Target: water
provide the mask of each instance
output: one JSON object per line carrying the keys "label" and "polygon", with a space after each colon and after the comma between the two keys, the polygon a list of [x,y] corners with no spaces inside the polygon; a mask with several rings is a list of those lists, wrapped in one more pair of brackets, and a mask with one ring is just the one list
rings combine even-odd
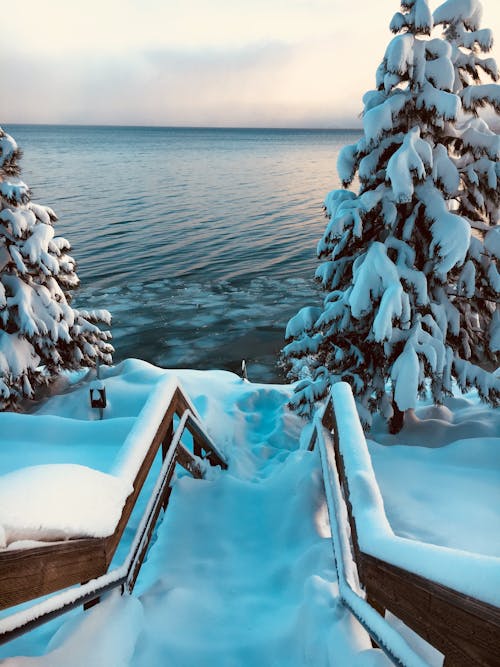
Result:
{"label": "water", "polygon": [[133,355],[163,366],[238,369],[244,357],[247,361],[250,379],[268,381],[280,378],[276,363],[288,318],[304,305],[319,301],[312,281],[317,262],[314,249],[325,225],[321,204],[327,191],[340,186],[335,169],[339,148],[358,139],[357,131],[133,128],[40,126],[6,126],[24,150],[23,177],[32,189],[34,201],[53,207],[58,216],[57,233],[70,241],[82,284],[75,302],[80,307],[106,307],[112,312],[116,361]]}

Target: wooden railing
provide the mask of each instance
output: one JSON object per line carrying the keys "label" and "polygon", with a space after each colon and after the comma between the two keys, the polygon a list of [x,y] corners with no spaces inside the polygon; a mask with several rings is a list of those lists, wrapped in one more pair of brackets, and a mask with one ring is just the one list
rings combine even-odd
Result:
{"label": "wooden railing", "polygon": [[367,553],[360,548],[359,532],[363,527],[358,525],[349,487],[351,481],[344,465],[345,446],[339,434],[334,402],[330,396],[322,416],[316,418],[308,449],[319,446],[329,515],[332,528],[332,538],[338,574],[341,598],[370,634],[373,644],[379,646],[395,664],[408,666],[426,664],[384,618],[386,609],[444,655],[444,665],[453,667],[498,666],[500,658],[500,609],[492,605]]}
{"label": "wooden railing", "polygon": [[[226,469],[228,464],[204,430],[195,409],[178,385],[165,400],[168,404],[138,468],[133,485],[133,491],[127,498],[119,521],[112,535],[102,538],[73,539],[28,549],[0,551],[0,610],[60,591],[46,599],[0,620],[0,645],[79,605],[90,606],[98,601],[101,595],[113,588],[132,591],[162,508],[166,507],[170,494],[170,484],[176,463],[180,464],[195,477],[202,478],[205,465],[201,459],[205,459],[211,464]],[[122,565],[110,571],[110,565],[160,446],[162,450],[162,467],[126,559]],[[186,430],[193,436],[193,454],[182,444],[181,438]],[[181,418],[174,434],[174,419],[176,415]],[[83,584],[77,588],[66,589],[76,584]]]}

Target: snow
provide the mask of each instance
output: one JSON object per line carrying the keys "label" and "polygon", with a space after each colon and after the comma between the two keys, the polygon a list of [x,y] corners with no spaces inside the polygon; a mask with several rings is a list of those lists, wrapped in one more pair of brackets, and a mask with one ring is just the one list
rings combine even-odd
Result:
{"label": "snow", "polygon": [[0,156],[2,165],[13,156],[13,155],[18,149],[17,143],[15,141],[11,136],[5,134],[2,136],[0,136]]}
{"label": "snow", "polygon": [[[494,437],[473,437],[474,430],[472,424],[468,427],[470,438],[454,439],[445,447],[428,447],[444,429],[436,418],[416,435],[418,428],[414,428],[415,438],[421,446],[398,444],[389,447],[378,443],[376,433],[368,443],[370,454],[377,479],[382,490],[385,510],[393,531],[400,536],[454,549],[500,558],[500,533],[490,529],[498,523],[498,508],[500,504],[500,487],[499,480],[500,458],[498,429]],[[460,428],[455,428],[455,434],[448,437],[456,438]]]}
{"label": "snow", "polygon": [[437,144],[433,150],[433,163],[432,176],[435,184],[442,187],[445,193],[450,196],[456,195],[458,191],[460,182],[460,176],[457,168],[449,156],[445,147],[441,144]]}
{"label": "snow", "polygon": [[464,44],[467,48],[474,49],[477,43],[480,50],[487,53],[493,46],[493,33],[491,29],[487,28],[482,29],[473,31],[473,32],[464,34]]}
{"label": "snow", "polygon": [[480,118],[479,121],[471,122],[468,126],[466,130],[460,134],[465,146],[469,148],[475,157],[480,157],[484,153],[492,160],[497,162],[500,158],[500,136],[492,132],[484,123]]}
{"label": "snow", "polygon": [[[139,601],[132,597],[121,597],[117,591],[87,613],[73,618],[58,630],[47,646],[48,652],[39,658],[19,657],[3,661],[4,667],[27,667],[35,664],[40,667],[89,667],[89,652],[91,652],[94,666],[122,667],[128,664],[134,651],[144,623],[143,609]],[[106,632],[102,632],[102,627],[106,627]]]}
{"label": "snow", "polygon": [[[5,662],[8,667],[19,665],[110,664],[137,666],[166,663],[188,665],[270,664],[297,667],[306,664],[323,667],[335,664],[375,666],[389,664],[379,650],[372,649],[364,630],[339,601],[339,587],[362,620],[375,624],[381,634],[405,645],[356,594],[360,592],[349,570],[345,573],[352,591],[336,578],[317,452],[307,452],[308,429],[301,434],[303,422],[285,407],[294,387],[253,384],[225,371],[168,371],[129,359],[115,368],[100,368],[109,401],[103,421],[97,421],[88,405],[88,391],[93,379],[72,375],[65,392],[46,400],[33,415],[0,413],[0,431],[10,436],[3,446],[0,470],[5,476],[16,475],[48,474],[51,465],[62,472],[74,468],[77,482],[83,466],[94,468],[88,479],[108,481],[114,472],[116,483],[125,485],[136,469],[137,423],[154,424],[175,382],[180,382],[217,446],[224,450],[230,459],[229,471],[214,469],[207,480],[194,480],[189,475],[176,476],[169,505],[132,597],[111,595],[85,615],[79,609],[41,629],[1,647],[0,656],[28,655]],[[402,430],[399,444],[376,423],[368,449],[359,449],[365,435],[346,404],[341,385],[336,385],[336,409],[342,436],[351,446],[346,465],[356,464],[355,486],[366,542],[389,561],[410,566],[425,576],[435,575],[465,591],[496,601],[500,551],[499,537],[488,528],[497,520],[500,467],[500,412],[479,406],[476,399],[453,398],[446,409],[418,408],[415,419]],[[91,583],[63,593],[68,600],[92,587]],[[430,448],[410,444],[447,442],[452,445]],[[108,662],[113,651],[121,662]],[[111,577],[124,573],[121,567]]]}
{"label": "snow", "polygon": [[387,255],[387,248],[379,242],[374,242],[370,247],[367,253],[355,265],[352,290],[349,296],[349,304],[353,317],[358,318],[373,309],[373,305],[380,297],[380,304],[373,321],[372,330],[376,341],[388,340],[391,336],[393,319],[400,317],[403,313],[404,301],[404,294],[397,268]]}
{"label": "snow", "polygon": [[412,17],[416,28],[419,32],[423,32],[425,34],[429,34],[433,26],[433,18],[428,5],[428,0],[416,0],[411,3],[413,7]]}
{"label": "snow", "polygon": [[[26,539],[51,541],[84,536],[101,537],[113,533],[126,499],[133,489],[133,482],[162,420],[178,383],[173,377],[163,377],[150,388],[149,395],[142,409],[135,419],[132,427],[116,452],[110,474],[101,472],[82,465],[55,463],[22,468],[0,476],[0,525],[4,527],[6,544]],[[58,438],[64,437],[66,429],[56,422],[53,427],[52,436],[56,430]],[[102,388],[106,385],[103,380],[94,380],[88,384],[89,389],[96,387]],[[10,415],[0,415],[0,424],[3,417],[8,423]],[[196,409],[191,405],[191,413],[197,418]],[[79,433],[77,437],[80,441],[86,435]],[[81,400],[88,404],[88,396]],[[50,492],[43,491],[50,486]],[[116,434],[124,432],[120,428]]]}
{"label": "snow", "polygon": [[154,386],[146,403],[137,418],[121,449],[113,468],[113,472],[119,477],[130,481],[134,480],[162,420],[166,410],[171,401],[176,388],[176,382],[170,376],[162,379]]}
{"label": "snow", "polygon": [[3,525],[3,545],[0,537],[0,547],[16,547],[15,542],[22,540],[54,541],[77,537],[103,537],[112,533],[120,517],[122,508],[127,497],[133,490],[132,484],[108,474],[84,466],[73,464],[50,464],[26,467],[0,476],[0,530]]}
{"label": "snow", "polygon": [[387,48],[385,55],[385,60],[386,66],[389,72],[403,75],[407,74],[409,68],[413,67],[414,48],[415,36],[409,33],[405,33],[397,36],[392,39]]}
{"label": "snow", "polygon": [[436,88],[447,91],[452,91],[455,78],[455,73],[453,64],[450,59],[450,55],[448,52],[446,55],[432,60],[426,60],[425,69],[425,75],[427,80]]}
{"label": "snow", "polygon": [[418,181],[424,181],[428,169],[429,171],[432,167],[432,153],[431,148],[427,141],[420,138],[420,128],[414,127],[406,134],[400,147],[390,158],[387,165],[386,177],[390,182],[396,201],[400,203],[410,202],[412,198],[414,190],[414,178]]}
{"label": "snow", "polygon": [[455,120],[459,114],[460,108],[460,99],[457,95],[435,88],[431,83],[427,82],[422,86],[422,92],[417,95],[416,100],[416,105],[418,109],[423,109],[436,114],[441,118],[445,120]]}
{"label": "snow", "polygon": [[443,23],[447,24],[463,22],[469,30],[477,30],[480,24],[482,15],[482,6],[480,0],[447,0],[433,12],[433,17],[435,24]]}
{"label": "snow", "polygon": [[376,143],[382,136],[393,128],[393,123],[394,119],[403,109],[408,101],[408,96],[403,92],[395,92],[392,96],[388,98],[382,103],[367,110],[364,115],[363,120],[363,124],[365,137],[368,144]]}
{"label": "snow", "polygon": [[[131,472],[128,449],[104,440],[112,435],[112,428],[99,434],[101,428],[116,421],[131,424],[131,415],[156,415],[150,392],[157,387],[164,398],[171,383],[180,379],[215,443],[230,455],[229,471],[214,470],[207,480],[195,480],[187,475],[176,476],[170,503],[138,581],[133,598],[105,598],[103,606],[84,614],[78,610],[52,624],[50,636],[60,628],[51,643],[41,629],[0,648],[0,657],[24,655],[21,665],[78,664],[84,654],[87,664],[120,664],[132,667],[150,664],[199,665],[270,664],[291,667],[307,664],[324,667],[334,663],[370,666],[389,664],[379,650],[372,649],[368,637],[350,613],[340,604],[325,510],[317,452],[308,452],[303,445],[301,420],[285,407],[293,389],[288,386],[252,384],[224,371],[167,371],[130,359],[114,369],[101,368],[101,375],[111,402],[103,422],[88,420],[84,398],[88,393],[89,381],[74,384],[67,393],[50,398],[35,415],[0,415],[0,429],[4,418],[21,421],[21,439],[29,436],[30,421],[44,419],[56,426],[59,414],[66,413],[65,424],[74,421],[87,428],[86,437],[95,429],[93,457],[104,468]],[[114,453],[104,464],[100,456],[100,447],[113,445]],[[52,432],[53,445],[62,452],[62,436]],[[114,647],[121,662],[107,662]],[[10,448],[16,445],[16,431],[12,431]],[[74,590],[85,592],[91,583]],[[67,591],[66,597],[74,596],[76,591]],[[52,451],[47,440],[43,449]],[[16,657],[5,664],[16,665]]]}
{"label": "snow", "polygon": [[304,307],[290,320],[287,326],[285,336],[286,339],[293,337],[297,337],[300,334],[311,329],[321,313],[321,309],[318,307]]}
{"label": "snow", "polygon": [[498,259],[500,259],[500,226],[498,226],[493,228],[486,234],[484,242],[485,249],[492,255]]}
{"label": "snow", "polygon": [[20,178],[10,177],[8,180],[4,179],[0,182],[0,196],[9,202],[16,203],[22,203],[26,201],[29,195],[29,188]]}
{"label": "snow", "polygon": [[393,365],[391,373],[391,378],[394,384],[394,399],[400,410],[406,410],[414,407],[420,379],[420,364],[413,341],[409,340],[405,345],[403,352],[398,356]]}
{"label": "snow", "polygon": [[426,212],[430,220],[434,221],[431,226],[432,240],[430,247],[430,255],[437,255],[439,259],[436,264],[436,271],[444,277],[452,268],[463,263],[468,250],[471,234],[470,225],[465,219],[449,211],[443,198],[438,190],[427,182],[422,185],[417,185],[416,189],[419,197],[425,204]]}
{"label": "snow", "polygon": [[340,179],[344,185],[348,185],[352,181],[356,159],[357,151],[357,145],[347,145],[342,148],[337,159],[337,170]]}
{"label": "snow", "polygon": [[38,366],[40,359],[36,354],[28,341],[17,333],[9,333],[0,329],[0,370],[5,373],[9,369],[14,373],[19,375],[23,373],[27,370],[33,370]]}

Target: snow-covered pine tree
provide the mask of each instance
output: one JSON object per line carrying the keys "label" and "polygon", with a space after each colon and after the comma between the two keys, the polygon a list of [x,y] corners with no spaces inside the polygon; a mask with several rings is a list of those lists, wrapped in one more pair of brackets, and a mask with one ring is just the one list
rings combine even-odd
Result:
{"label": "snow-covered pine tree", "polygon": [[108,331],[101,331],[97,323],[111,324],[108,311],[78,311],[70,306],[71,292],[79,283],[75,270],[75,262],[67,253],[71,246],[65,239],[54,236],[53,222],[58,218],[50,208],[31,202],[29,188],[20,178],[20,152],[14,139],[0,128],[0,409],[18,409],[21,397],[32,397],[36,388],[54,380],[60,371],[96,365],[97,359],[110,364],[113,349],[109,342],[111,335]]}
{"label": "snow-covered pine tree", "polygon": [[[478,110],[486,106],[498,121],[500,113],[500,86],[495,83],[500,78],[496,60],[487,56],[493,46],[493,35],[490,29],[481,28],[482,7],[479,0],[447,0],[433,13],[435,25],[444,25],[444,35],[452,47],[451,59],[455,70],[453,91],[461,97],[462,111],[460,122],[446,128],[449,132],[447,146],[460,174],[460,185],[457,200],[457,212],[469,221],[473,231],[459,290],[463,299],[455,304],[463,313],[463,320],[466,324],[475,320],[469,316],[475,312],[479,318],[480,327],[469,327],[460,337],[469,352],[466,357],[479,363],[486,361],[495,364],[500,345],[500,311],[498,307],[498,294],[500,290],[500,279],[495,262],[500,258],[500,229],[499,223],[500,199],[500,137],[489,128],[487,115],[479,117]],[[467,383],[468,364],[462,366],[463,384]],[[489,337],[485,335],[489,328]]]}
{"label": "snow-covered pine tree", "polygon": [[[345,189],[359,176],[359,191],[336,190],[326,195],[325,206],[329,221],[317,249],[322,262],[315,275],[327,292],[323,307],[304,307],[288,324],[283,355],[293,377],[301,378],[291,402],[302,414],[309,414],[315,402],[325,397],[332,383],[344,379],[352,385],[362,419],[369,425],[372,411],[378,410],[389,419],[393,413],[393,402],[401,412],[414,407],[428,377],[434,400],[439,404],[451,389],[452,378],[475,385],[483,399],[496,403],[500,396],[500,379],[469,361],[473,352],[462,339],[464,332],[475,332],[479,326],[478,313],[461,307],[462,295],[475,291],[475,276],[466,260],[471,244],[471,222],[457,209],[461,180],[455,157],[449,153],[449,136],[461,110],[461,97],[454,91],[455,72],[449,40],[430,37],[434,24],[427,0],[405,0],[392,20],[391,29],[395,34],[376,73],[376,89],[364,94],[363,136],[356,144],[342,149],[337,167]],[[393,398],[386,393],[387,380],[392,380]],[[484,348],[488,348],[488,330],[483,332]]]}

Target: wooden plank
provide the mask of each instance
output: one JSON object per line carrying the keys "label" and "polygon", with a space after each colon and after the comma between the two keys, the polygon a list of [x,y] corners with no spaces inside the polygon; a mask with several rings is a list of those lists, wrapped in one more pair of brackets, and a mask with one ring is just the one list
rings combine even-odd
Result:
{"label": "wooden plank", "polygon": [[500,651],[500,609],[470,597],[420,576],[397,567],[366,554],[361,553],[363,582],[371,597],[380,606],[386,608],[446,656],[448,664],[459,667],[475,665],[489,667],[498,666]]}
{"label": "wooden plank", "polygon": [[147,533],[147,537],[140,550],[132,572],[130,574],[128,587],[130,592],[132,592],[144,560],[161,510],[167,506],[171,490],[170,484],[175,467],[176,460],[174,456],[172,464],[169,468],[165,477],[165,485],[162,494],[158,497],[157,501],[152,510],[152,518]]}
{"label": "wooden plank", "polygon": [[174,405],[175,403],[176,409],[176,413],[180,418],[186,410],[191,410],[191,405],[186,398],[181,390],[177,387],[174,393],[173,400]]}
{"label": "wooden plank", "polygon": [[200,447],[205,451],[206,457],[213,466],[219,465],[224,470],[228,468],[228,466],[224,459],[215,446],[206,435],[198,423],[193,418],[188,418],[186,425],[187,430],[193,435],[193,438],[197,439],[198,445]]}
{"label": "wooden plank", "polygon": [[[215,445],[208,437],[195,419],[188,419],[186,427],[193,437],[194,446],[196,455],[201,455],[204,449],[206,457],[213,466],[219,465],[224,470],[228,468],[227,464],[222,455],[218,450]],[[177,408],[176,413],[180,416],[187,410],[191,411],[191,405],[178,387],[174,395]]]}
{"label": "wooden plank", "polygon": [[129,519],[145,480],[160,446],[172,431],[173,417],[178,407],[174,399],[167,409],[134,481],[133,491],[127,499],[117,526],[113,534],[105,539],[82,539],[56,543],[33,549],[5,551],[0,554],[0,609],[6,608],[100,576],[106,572],[112,559]]}
{"label": "wooden plank", "polygon": [[318,434],[317,436],[317,431],[316,427],[314,427],[310,437],[308,447],[308,451],[313,451],[316,445]]}
{"label": "wooden plank", "polygon": [[190,451],[186,449],[182,443],[179,443],[176,454],[177,458],[177,462],[183,467],[195,478],[199,479],[203,478],[203,473],[198,460],[192,455]]}
{"label": "wooden plank", "polygon": [[326,406],[322,421],[325,428],[332,432],[336,464],[347,510],[354,556],[361,582],[366,591],[368,603],[384,616],[386,608],[423,638],[445,655],[445,664],[455,667],[491,667],[499,665],[500,645],[500,609],[487,604],[361,552],[357,534],[357,528],[349,494],[349,483],[346,473],[342,453],[342,444],[339,439],[334,407],[330,400]]}
{"label": "wooden plank", "polygon": [[99,590],[77,596],[71,601],[51,611],[45,613],[41,616],[27,620],[13,629],[0,634],[0,645],[13,640],[49,621],[81,605],[85,606],[98,596],[118,587],[123,587],[125,581],[125,577],[101,586]]}
{"label": "wooden plank", "polygon": [[201,458],[203,455],[203,443],[201,439],[197,435],[193,435],[193,454],[196,456]]}
{"label": "wooden plank", "polygon": [[48,594],[60,589],[92,579],[104,573],[107,567],[105,543],[103,538],[88,538],[55,543],[31,549],[7,550],[0,555],[0,609],[4,609]]}
{"label": "wooden plank", "polygon": [[322,424],[327,430],[331,432],[336,427],[335,418],[334,420],[333,402],[330,394],[330,396],[325,407],[325,409],[322,418]]}
{"label": "wooden plank", "polygon": [[172,441],[174,429],[173,428],[173,418],[167,428],[161,444],[162,448],[162,460],[165,460],[168,450]]}
{"label": "wooden plank", "polygon": [[133,484],[133,491],[128,497],[123,508],[121,517],[113,534],[106,538],[107,566],[111,563],[113,557],[136,503],[138,497],[158,451],[166,436],[171,431],[173,419],[177,409],[176,401],[172,400],[166,411],[162,420],[144,458]]}

